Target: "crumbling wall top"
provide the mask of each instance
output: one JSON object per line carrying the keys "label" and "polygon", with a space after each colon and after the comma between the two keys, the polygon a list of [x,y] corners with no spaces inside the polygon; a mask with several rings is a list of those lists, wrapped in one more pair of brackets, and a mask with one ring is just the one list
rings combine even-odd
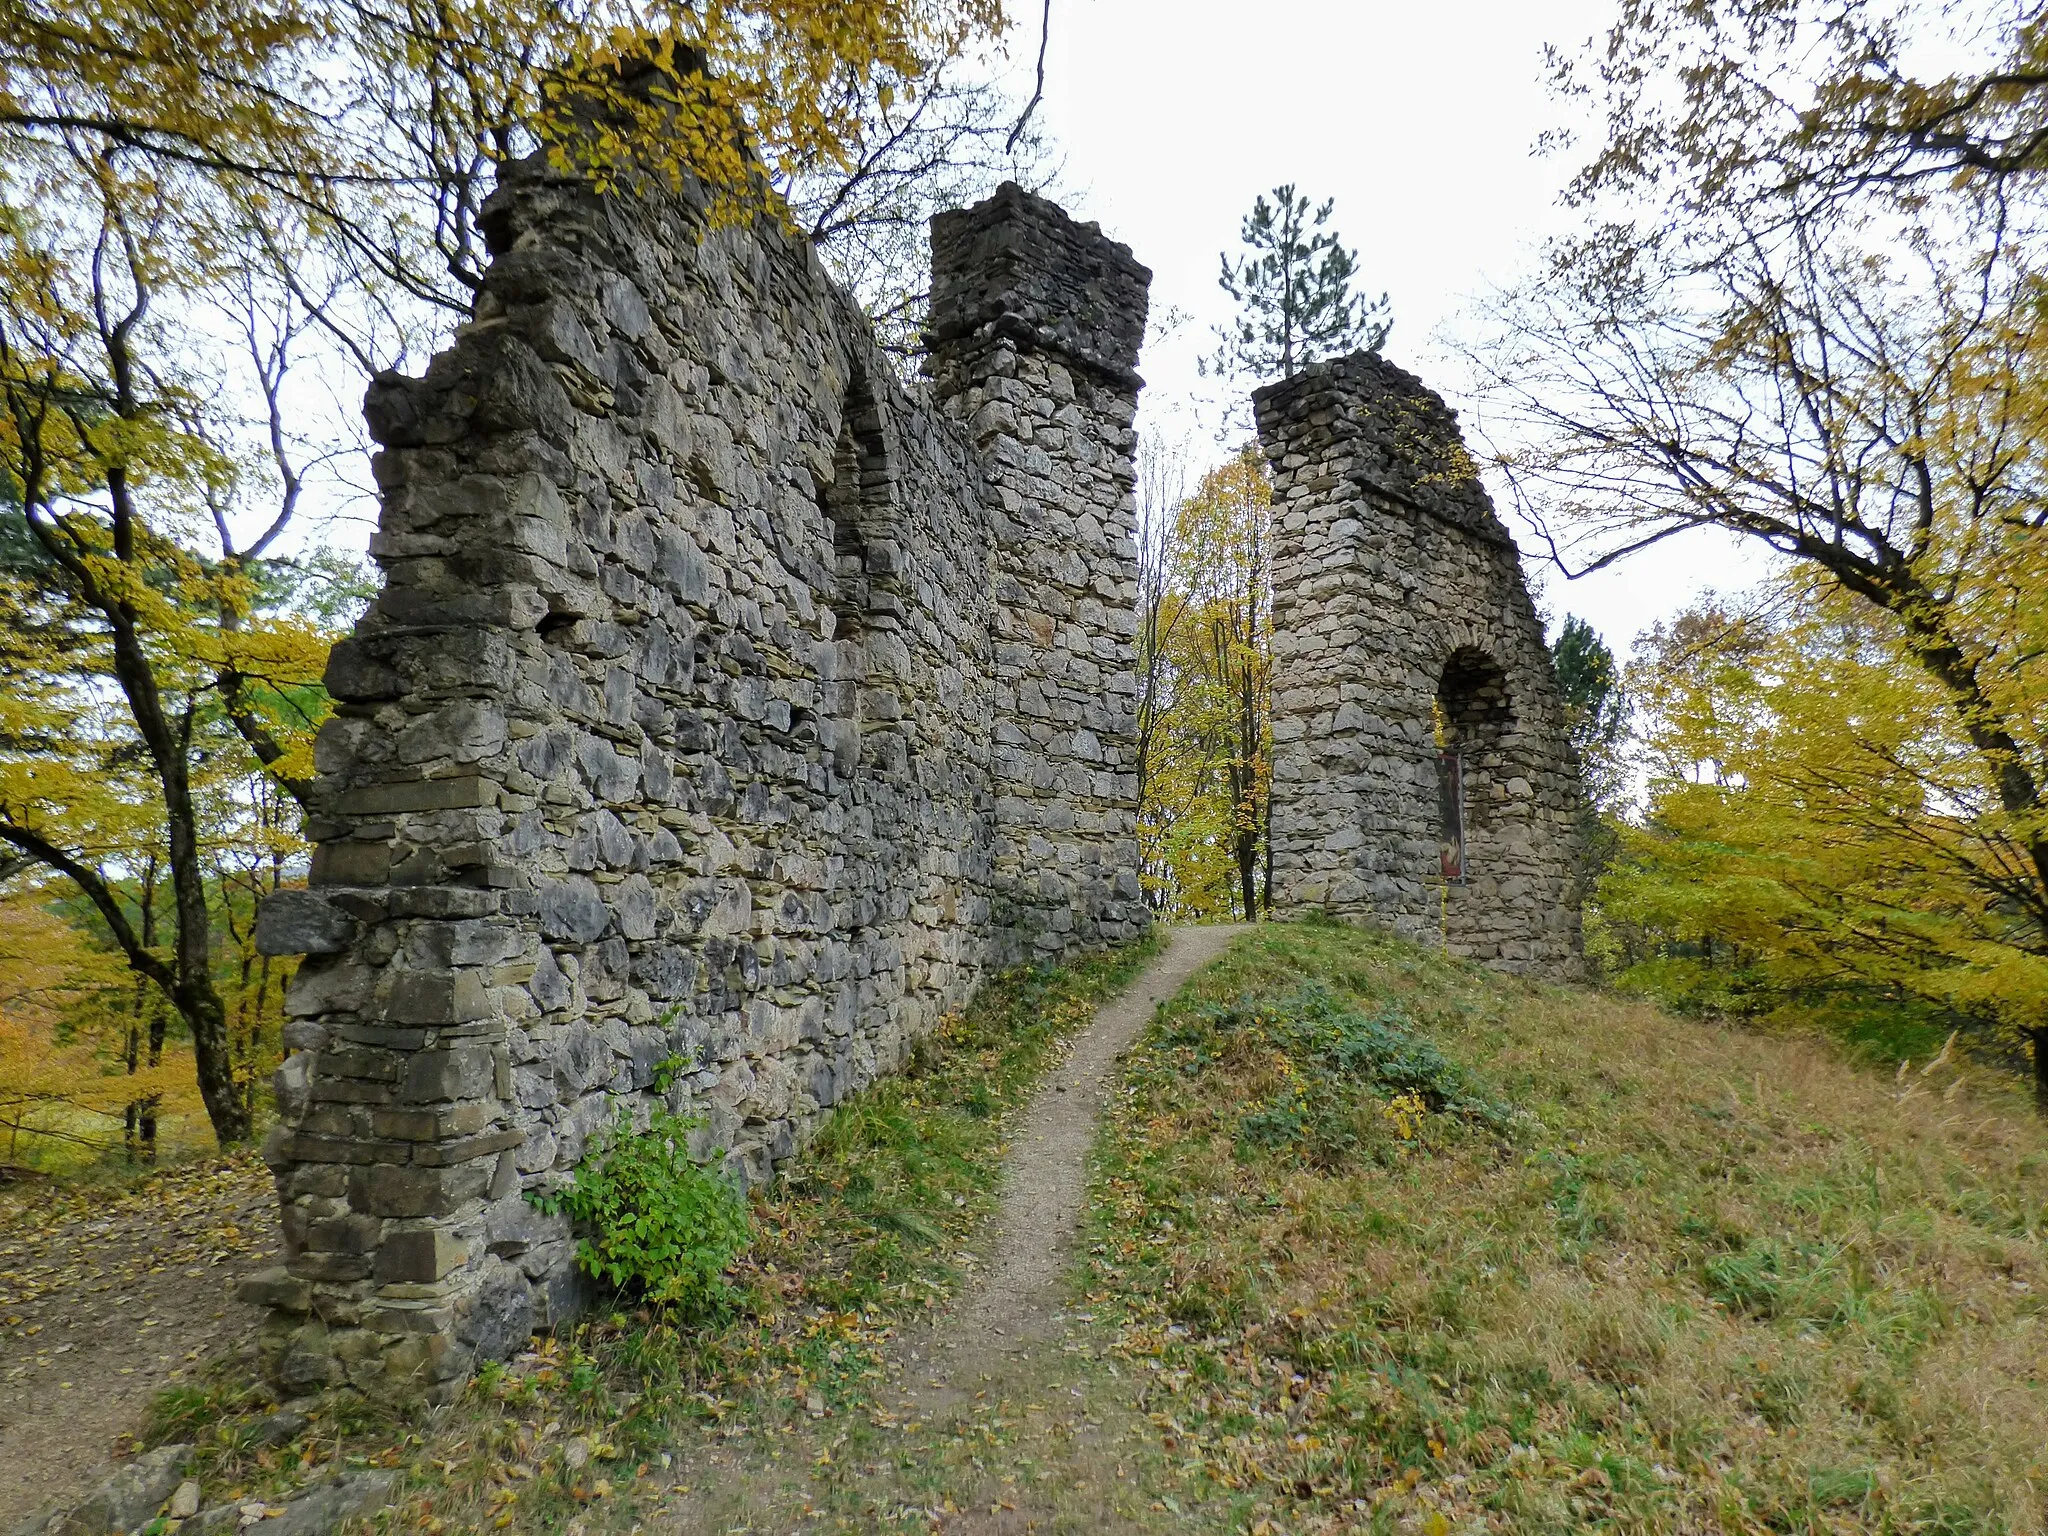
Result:
{"label": "crumbling wall top", "polygon": [[982,336],[1004,335],[1028,345],[1053,349],[1133,390],[1141,384],[1134,370],[1145,326],[1151,272],[1122,244],[1104,235],[1097,224],[1076,222],[1051,202],[1006,182],[993,196],[970,208],[941,214],[931,223],[933,277],[930,334],[935,349]]}
{"label": "crumbling wall top", "polygon": [[1324,459],[1349,456],[1347,478],[1358,486],[1489,541],[1513,545],[1480,480],[1477,465],[1464,444],[1455,413],[1434,390],[1377,353],[1359,352],[1312,364],[1297,374],[1254,391],[1253,402],[1261,438],[1275,452],[1305,453]]}

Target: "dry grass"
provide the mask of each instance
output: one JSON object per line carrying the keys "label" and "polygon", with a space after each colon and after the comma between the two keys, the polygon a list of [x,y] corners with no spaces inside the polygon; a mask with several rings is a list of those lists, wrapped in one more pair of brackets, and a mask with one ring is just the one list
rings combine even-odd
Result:
{"label": "dry grass", "polygon": [[[1718,1030],[1585,993],[1507,982],[1347,929],[1294,925],[1260,930],[1186,992],[1134,1056],[1130,1084],[1102,1148],[1090,1291],[1123,1319],[1124,1350],[1147,1372],[1146,1402],[1174,1453],[1202,1463],[1215,1483],[1250,1494],[1270,1530],[1512,1530],[2040,1532],[2048,1522],[2048,1387],[2043,1384],[2048,1137],[2011,1084],[1942,1069],[1900,1080],[1849,1066],[1828,1042]],[[1315,1072],[1287,1046],[1288,995],[1311,977],[1365,1015],[1403,1023],[1466,1069],[1475,1092],[1523,1114],[1506,1122],[1390,1108],[1384,1086],[1339,1105],[1339,1123],[1293,1137],[1243,1134],[1247,1119],[1286,1102]]]}
{"label": "dry grass", "polygon": [[1008,1121],[1063,1040],[1138,963],[1130,954],[989,989],[928,1062],[852,1105],[757,1216],[757,1244],[738,1277],[751,1299],[721,1328],[687,1331],[628,1309],[536,1350],[430,1422],[340,1405],[293,1445],[254,1447],[228,1381],[176,1408],[206,1419],[208,1483],[270,1493],[334,1460],[406,1467],[409,1492],[382,1528],[430,1533],[695,1531],[1224,1532],[1288,1536],[1327,1531],[2042,1532],[2048,1524],[2048,1391],[2041,1310],[2047,1292],[2048,1136],[2013,1083],[1949,1067],[1900,1079],[1854,1066],[1826,1041],[1713,1029],[1582,992],[1514,983],[1349,929],[1284,925],[1252,933],[1167,1008],[1139,1048],[1099,1147],[1081,1322],[1032,1361],[944,1413],[912,1411],[886,1361],[959,1280],[999,1183]]}

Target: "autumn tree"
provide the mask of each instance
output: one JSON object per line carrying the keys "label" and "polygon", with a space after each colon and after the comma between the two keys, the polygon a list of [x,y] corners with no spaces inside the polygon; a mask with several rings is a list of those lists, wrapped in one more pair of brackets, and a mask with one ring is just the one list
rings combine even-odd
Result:
{"label": "autumn tree", "polygon": [[1329,226],[1335,200],[1314,204],[1290,182],[1258,197],[1240,225],[1241,251],[1235,259],[1227,252],[1220,256],[1219,285],[1238,310],[1229,325],[1217,327],[1218,349],[1208,366],[1222,378],[1267,381],[1285,377],[1321,358],[1382,347],[1391,329],[1386,294],[1370,301],[1352,290],[1358,258]]}
{"label": "autumn tree", "polygon": [[74,145],[167,175],[175,171],[318,234],[333,261],[355,276],[357,304],[321,308],[365,366],[392,361],[363,344],[366,321],[380,311],[429,334],[466,318],[488,257],[478,218],[499,164],[546,146],[564,165],[610,181],[624,170],[709,185],[724,218],[774,210],[833,249],[843,243],[859,276],[883,234],[929,213],[920,188],[963,166],[990,180],[1005,152],[1010,115],[971,57],[1007,27],[1000,0],[661,0],[582,0],[569,4],[261,0],[168,8],[143,0],[79,6],[72,0],[31,0],[0,15],[0,130],[13,149]]}
{"label": "autumn tree", "polygon": [[1270,781],[1271,579],[1270,484],[1259,451],[1249,448],[1205,474],[1193,492],[1178,499],[1159,531],[1156,615],[1140,648],[1148,698],[1140,723],[1146,775],[1140,813],[1141,849],[1160,906],[1193,916],[1237,915],[1253,921],[1262,913],[1270,880]]}
{"label": "autumn tree", "polygon": [[[2038,1098],[2048,1108],[2041,1021],[2048,1018],[2048,954],[2027,851],[1941,681],[1910,659],[1901,630],[1883,611],[1813,574],[1788,573],[1748,605],[1707,604],[1656,628],[1632,674],[1644,705],[1650,812],[1600,891],[1602,915],[1630,931],[1631,979],[1677,1002],[1762,1013],[1789,1003],[1878,1017],[1908,1015],[1967,1024],[1987,1040],[2033,1049]],[[2041,620],[2018,619],[2007,638],[2022,670],[2040,672]]]}
{"label": "autumn tree", "polygon": [[[42,0],[0,15],[0,499],[14,510],[7,599],[19,624],[7,649],[0,731],[0,844],[78,888],[110,943],[170,1007],[192,1042],[202,1098],[224,1145],[249,1135],[251,1099],[236,1064],[276,988],[245,942],[252,901],[292,856],[329,630],[272,579],[306,549],[308,486],[359,444],[351,413],[308,411],[311,372],[358,380],[421,351],[468,314],[488,257],[480,216],[499,164],[540,151],[607,186],[635,176],[708,188],[714,220],[776,217],[832,240],[923,215],[908,185],[989,130],[994,98],[950,85],[944,72],[1005,25],[997,0],[746,0],[722,4],[521,6],[297,0],[182,6]],[[248,976],[220,972],[223,943],[241,951]],[[331,472],[316,498],[331,504],[349,488]]]}
{"label": "autumn tree", "polygon": [[191,1064],[175,1052],[152,1062],[128,1059],[133,1014],[127,1007],[126,969],[118,957],[99,948],[51,906],[51,891],[29,889],[0,898],[0,1129],[7,1139],[0,1162],[14,1163],[39,1142],[56,1142],[98,1153],[111,1138],[92,1129],[135,1125],[142,1104],[170,1114],[197,1107]]}
{"label": "autumn tree", "polygon": [[[2048,170],[2048,18],[2027,7],[1968,2],[1931,12],[1896,4],[1824,4],[1814,0],[1714,0],[1677,10],[1645,0],[1623,0],[1601,47],[1578,54],[1552,48],[1550,64],[1564,93],[1593,98],[1604,117],[1605,140],[1573,184],[1573,196],[1587,202],[1616,187],[1669,188],[1675,179],[1710,195],[1760,181],[1778,191],[1796,187],[1841,195],[1962,180],[1981,189]],[[1942,56],[1969,63],[1942,75],[1919,72],[1913,60]]]}
{"label": "autumn tree", "polygon": [[[1496,304],[1491,341],[1477,350],[1499,467],[1525,517],[1570,573],[1601,568],[1676,535],[1707,528],[1747,538],[1820,585],[1817,601],[1855,604],[1895,665],[1911,668],[1947,711],[1957,779],[1975,775],[1975,839],[2013,851],[1998,901],[2013,919],[1995,938],[2013,957],[2033,953],[2048,929],[2048,742],[2041,734],[2043,683],[2026,630],[2045,590],[2038,553],[2048,521],[2042,453],[2048,438],[2048,310],[2044,305],[2042,178],[2021,163],[1997,178],[1860,177],[1843,156],[1822,176],[1815,160],[1832,132],[1798,104],[1829,99],[1845,77],[1826,73],[1826,16],[1807,51],[1743,42],[1739,7],[1709,4],[1680,16],[1661,64],[1627,37],[1614,45],[1637,62],[1609,83],[1611,140],[1577,183],[1587,227],[1550,245],[1536,274]],[[1724,91],[1729,137],[1692,138],[1660,103],[1694,103],[1693,91]],[[1693,78],[1697,50],[1747,50],[1716,79]],[[1797,70],[1818,57],[1823,78],[1800,78]],[[2022,1029],[2040,1041],[2047,1014]]]}
{"label": "autumn tree", "polygon": [[1173,888],[1173,868],[1165,853],[1169,833],[1167,800],[1158,793],[1170,746],[1168,731],[1178,696],[1171,655],[1174,633],[1186,610],[1168,581],[1176,564],[1176,517],[1185,497],[1189,450],[1186,441],[1172,440],[1155,430],[1147,433],[1139,443],[1136,540],[1137,551],[1135,760],[1142,884],[1147,904],[1164,911]]}
{"label": "autumn tree", "polygon": [[[253,771],[295,796],[310,777],[310,734],[326,710],[319,680],[332,630],[275,600],[277,547],[291,527],[307,477],[285,389],[308,318],[283,289],[236,316],[212,303],[228,295],[250,297],[237,246],[193,229],[170,187],[75,145],[5,167],[22,197],[0,235],[0,483],[13,507],[0,592],[12,620],[0,665],[0,844],[75,885],[126,962],[174,1010],[191,1040],[206,1110],[223,1145],[247,1137],[251,1106],[234,1081],[228,1010],[215,976],[218,891],[209,863]],[[248,321],[245,393],[204,376],[181,347],[184,333],[206,322]]]}

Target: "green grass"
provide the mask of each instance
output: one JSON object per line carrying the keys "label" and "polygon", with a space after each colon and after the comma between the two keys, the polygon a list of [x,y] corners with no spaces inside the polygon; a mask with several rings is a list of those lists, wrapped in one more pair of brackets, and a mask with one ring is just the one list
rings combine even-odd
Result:
{"label": "green grass", "polygon": [[1064,1042],[1157,951],[1152,940],[1055,970],[1021,970],[996,979],[919,1046],[907,1068],[843,1104],[783,1180],[753,1207],[755,1241],[729,1274],[737,1299],[722,1321],[698,1327],[622,1298],[618,1309],[546,1341],[509,1366],[486,1368],[461,1404],[432,1423],[404,1405],[342,1404],[287,1446],[252,1446],[248,1427],[261,1405],[229,1374],[158,1403],[159,1439],[201,1427],[201,1467],[210,1497],[237,1490],[255,1498],[280,1492],[311,1467],[329,1460],[410,1468],[415,1490],[389,1529],[561,1531],[568,1520],[624,1521],[636,1489],[665,1488],[663,1457],[685,1431],[774,1433],[808,1421],[821,1404],[835,1419],[867,1402],[888,1339],[951,1297],[960,1280],[958,1256],[995,1205],[1011,1114],[1024,1103]]}
{"label": "green grass", "polygon": [[[1203,1468],[1215,1493],[1250,1499],[1252,1529],[1331,1530],[2039,1532],[2048,1483],[2044,1230],[2048,1225],[2048,1138],[2010,1085],[1989,1076],[1906,1078],[1856,1068],[1831,1042],[1721,1030],[1591,994],[1503,980],[1392,941],[1323,925],[1264,927],[1169,1006],[1138,1051],[1100,1152],[1087,1287],[1143,1380],[1142,1405]],[[1381,1049],[1337,1063],[1330,1038],[1377,1031]],[[1288,1137],[1264,1132],[1290,1104],[1302,1129]]]}
{"label": "green grass", "polygon": [[883,1358],[954,1291],[996,1199],[1010,1124],[1061,1043],[1144,958],[1130,953],[994,984],[900,1075],[847,1105],[756,1213],[756,1244],[732,1275],[743,1300],[721,1324],[692,1331],[648,1309],[602,1317],[483,1377],[438,1423],[356,1405],[285,1447],[253,1446],[231,1382],[165,1410],[189,1425],[227,1408],[207,1461],[212,1489],[271,1490],[332,1456],[408,1467],[412,1491],[387,1528],[423,1532],[682,1530],[674,1486],[691,1484],[702,1529],[882,1531],[962,1528],[1105,1532],[1761,1532],[2038,1533],[2048,1527],[2047,1134],[2012,1081],[1956,1064],[1902,1074],[1857,1064],[1837,1038],[1716,1027],[1596,993],[1510,981],[1371,934],[1310,924],[1262,926],[1191,983],[1134,1047],[1100,1139],[1077,1286],[1083,1320],[1038,1363],[927,1424],[890,1412]]}

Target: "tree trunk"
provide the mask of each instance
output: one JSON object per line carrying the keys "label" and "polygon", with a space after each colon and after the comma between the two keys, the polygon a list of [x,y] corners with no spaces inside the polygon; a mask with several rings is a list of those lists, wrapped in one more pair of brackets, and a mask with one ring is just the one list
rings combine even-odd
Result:
{"label": "tree trunk", "polygon": [[2048,1119],[2048,1026],[2030,1029],[2026,1032],[2030,1044],[2033,1068],[2034,1100],[2037,1113]]}
{"label": "tree trunk", "polygon": [[167,834],[167,859],[176,931],[170,999],[191,1031],[200,1090],[217,1140],[223,1149],[249,1139],[252,1119],[235,1090],[225,1009],[212,977],[212,925],[190,776],[189,708],[177,730],[166,716],[155,672],[127,608],[114,607],[114,666],[140,733],[152,756],[163,794]]}
{"label": "tree trunk", "polygon": [[[163,999],[145,979],[138,978],[134,1003],[134,1017],[129,1030],[126,1066],[131,1075],[137,1072],[141,1026],[146,1016],[149,1036],[148,1065],[153,1069],[160,1061],[165,1029]],[[152,1095],[145,1100],[130,1102],[126,1117],[130,1160],[154,1160],[156,1135],[156,1099]],[[141,894],[141,941],[146,948],[156,943],[154,901],[157,878],[156,860],[153,854],[146,863]]]}
{"label": "tree trunk", "polygon": [[180,982],[173,999],[193,1035],[198,1085],[218,1142],[225,1148],[249,1139],[252,1129],[250,1118],[236,1090],[229,1057],[225,1008],[209,978],[193,986]]}
{"label": "tree trunk", "polygon": [[1270,919],[1274,913],[1274,796],[1271,779],[1266,787],[1266,815],[1260,836],[1260,843],[1266,855],[1266,914]]}
{"label": "tree trunk", "polygon": [[1250,828],[1239,832],[1237,839],[1236,857],[1239,868],[1240,894],[1246,922],[1256,922],[1258,915],[1256,877],[1256,834]]}
{"label": "tree trunk", "polygon": [[[167,1025],[166,1011],[161,998],[152,998],[148,1039],[148,1065],[152,1070],[161,1064]],[[157,1157],[158,1116],[159,1096],[151,1095],[142,1103],[141,1136],[144,1159],[153,1163]]]}
{"label": "tree trunk", "polygon": [[226,1010],[212,976],[212,929],[195,814],[182,752],[169,761],[164,777],[171,882],[176,917],[175,960],[176,981],[170,998],[192,1033],[198,1083],[216,1138],[223,1149],[249,1139],[252,1120],[235,1087]]}
{"label": "tree trunk", "polygon": [[1259,920],[1258,889],[1262,817],[1259,792],[1263,726],[1258,705],[1257,676],[1250,655],[1257,636],[1255,610],[1245,645],[1247,658],[1238,676],[1238,730],[1242,769],[1238,788],[1239,860],[1246,921],[1255,922]]}
{"label": "tree trunk", "polygon": [[[146,1002],[145,982],[138,986],[135,1002],[135,1013],[128,1026],[124,1056],[124,1062],[127,1074],[132,1076],[137,1072],[140,1058],[141,1011]],[[131,1164],[139,1160],[139,1148],[141,1109],[140,1101],[131,1099],[124,1110],[124,1147],[127,1158]]]}

